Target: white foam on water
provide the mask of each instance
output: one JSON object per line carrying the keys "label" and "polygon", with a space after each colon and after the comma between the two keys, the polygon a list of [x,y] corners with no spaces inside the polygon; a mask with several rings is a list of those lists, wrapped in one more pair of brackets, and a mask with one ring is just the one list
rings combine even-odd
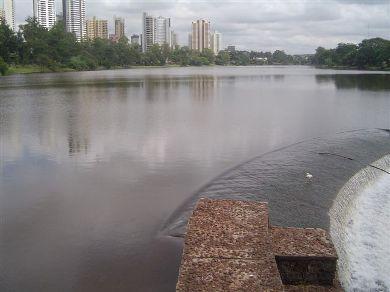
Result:
{"label": "white foam on water", "polygon": [[[331,235],[339,256],[338,268],[340,281],[346,291],[390,291],[390,175],[371,167],[367,167],[353,177],[343,188],[338,195],[330,212],[331,218]],[[376,162],[375,165],[388,169],[389,155]]]}

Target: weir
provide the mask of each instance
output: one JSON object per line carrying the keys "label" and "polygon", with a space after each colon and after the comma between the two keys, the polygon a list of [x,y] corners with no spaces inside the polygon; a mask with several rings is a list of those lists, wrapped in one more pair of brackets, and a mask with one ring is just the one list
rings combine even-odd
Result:
{"label": "weir", "polygon": [[345,289],[349,291],[359,290],[374,291],[388,291],[390,287],[390,257],[388,249],[388,244],[390,240],[390,233],[387,226],[390,221],[390,176],[390,155],[386,155],[358,172],[345,184],[338,194],[330,211],[330,233],[339,256],[338,269],[339,279]]}
{"label": "weir", "polygon": [[228,200],[213,200],[202,198],[197,204],[188,224],[179,276],[176,291],[308,291],[341,291],[335,279],[337,256],[332,243],[324,230],[313,228],[290,228],[271,226],[269,222],[268,203]]}

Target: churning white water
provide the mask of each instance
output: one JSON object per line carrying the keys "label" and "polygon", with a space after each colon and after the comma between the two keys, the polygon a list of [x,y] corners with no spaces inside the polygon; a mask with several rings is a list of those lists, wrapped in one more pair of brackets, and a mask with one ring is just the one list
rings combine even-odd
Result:
{"label": "churning white water", "polygon": [[[339,256],[339,278],[346,291],[390,291],[390,174],[373,167],[369,165],[349,180],[339,193],[330,212],[331,218],[331,235]],[[371,165],[390,171],[390,154]]]}

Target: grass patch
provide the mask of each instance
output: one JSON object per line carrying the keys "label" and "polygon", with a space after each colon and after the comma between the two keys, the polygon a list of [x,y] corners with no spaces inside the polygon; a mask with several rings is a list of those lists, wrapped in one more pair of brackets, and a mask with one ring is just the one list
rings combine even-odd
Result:
{"label": "grass patch", "polygon": [[59,72],[65,72],[74,71],[73,69],[69,68],[59,68],[59,67],[54,70],[52,70],[48,68],[42,68],[41,66],[35,65],[19,65],[15,66],[10,66],[7,75],[20,74],[42,73]]}

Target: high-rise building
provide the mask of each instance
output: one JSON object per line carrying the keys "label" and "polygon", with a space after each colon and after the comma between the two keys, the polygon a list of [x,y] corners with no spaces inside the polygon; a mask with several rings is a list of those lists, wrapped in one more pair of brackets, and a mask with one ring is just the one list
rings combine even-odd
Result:
{"label": "high-rise building", "polygon": [[56,19],[55,3],[54,0],[33,0],[33,7],[34,17],[37,19],[38,23],[48,29],[49,29],[55,25]]}
{"label": "high-rise building", "polygon": [[160,16],[156,18],[153,16],[146,14],[148,13],[143,13],[143,31],[141,40],[142,50],[143,52],[148,51],[150,47],[154,44],[162,45],[166,44],[172,47],[171,34],[171,22],[170,18],[167,18]]}
{"label": "high-rise building", "polygon": [[125,36],[125,20],[122,18],[116,17],[114,18],[115,28],[115,35],[116,35],[118,39],[120,39]]}
{"label": "high-rise building", "polygon": [[143,22],[142,47],[142,51],[145,52],[149,50],[153,45],[155,42],[156,31],[155,18],[152,16],[144,12],[143,15]]}
{"label": "high-rise building", "polygon": [[172,48],[176,48],[179,44],[178,43],[178,36],[176,32],[175,31],[171,31],[171,46]]}
{"label": "high-rise building", "polygon": [[192,34],[191,47],[193,50],[197,50],[201,52],[205,49],[209,49],[210,47],[210,22],[205,20],[199,20],[192,22]]}
{"label": "high-rise building", "polygon": [[0,18],[5,21],[6,24],[13,30],[15,30],[15,15],[14,4],[14,0],[0,0]]}
{"label": "high-rise building", "polygon": [[78,41],[86,39],[86,30],[85,7],[85,0],[63,0],[63,15],[65,23],[66,29],[69,32],[74,33]]}
{"label": "high-rise building", "polygon": [[141,44],[140,41],[140,36],[136,34],[133,34],[131,37],[131,44],[135,44],[139,45]]}
{"label": "high-rise building", "polygon": [[210,42],[210,46],[214,53],[214,54],[218,54],[221,49],[222,45],[222,37],[220,33],[216,31],[213,31],[215,32],[211,35]]}
{"label": "high-rise building", "polygon": [[167,18],[160,16],[155,19],[155,27],[156,25],[155,32],[155,43],[161,46],[162,45],[169,44],[167,45],[171,46],[171,25],[170,18]]}
{"label": "high-rise building", "polygon": [[106,39],[108,39],[108,24],[107,20],[100,20],[95,17],[94,16],[92,20],[87,20],[86,24],[87,32],[87,39],[89,40],[93,40],[97,38]]}
{"label": "high-rise building", "polygon": [[236,50],[235,46],[233,45],[228,45],[227,47],[227,51],[230,52],[235,52]]}
{"label": "high-rise building", "polygon": [[192,35],[190,32],[188,35],[188,48],[191,49],[192,49]]}

